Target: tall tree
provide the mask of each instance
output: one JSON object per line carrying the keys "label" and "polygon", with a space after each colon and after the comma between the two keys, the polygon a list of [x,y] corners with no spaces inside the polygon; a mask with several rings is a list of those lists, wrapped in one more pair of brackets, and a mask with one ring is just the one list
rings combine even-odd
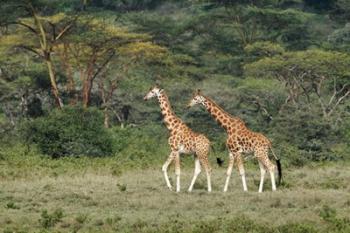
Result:
{"label": "tall tree", "polygon": [[[70,35],[65,38],[55,49],[61,54],[61,63],[65,69],[70,85],[75,85],[75,88],[70,88],[70,91],[81,90],[80,98],[85,107],[89,106],[94,82],[98,77],[104,74],[113,63],[118,66],[121,56],[128,54],[133,57],[138,54],[157,53],[162,54],[165,49],[149,42],[150,38],[148,35],[144,34],[131,33],[126,29],[104,20],[95,18],[81,18]],[[76,82],[72,76],[72,72],[78,73],[79,78]]]}
{"label": "tall tree", "polygon": [[[337,110],[342,103],[347,103],[344,101],[350,97],[350,75],[348,68],[350,65],[350,56],[344,53],[323,51],[321,50],[306,50],[308,51],[286,52],[281,55],[277,55],[272,57],[266,57],[245,66],[245,71],[247,76],[270,78],[275,78],[284,84],[288,92],[288,96],[285,103],[292,103],[295,105],[304,104],[302,98],[306,99],[306,104],[310,106],[317,104],[321,109],[324,118],[329,119]],[[312,100],[316,99],[316,103]]]}
{"label": "tall tree", "polygon": [[10,2],[7,6],[6,10],[15,10],[19,9],[20,14],[13,18],[11,17],[1,25],[9,27],[14,24],[17,27],[8,29],[10,34],[1,38],[2,46],[8,46],[8,48],[17,48],[28,51],[39,57],[46,65],[49,75],[52,93],[56,102],[57,106],[61,108],[63,106],[63,102],[61,98],[57,83],[57,79],[52,58],[53,50],[54,46],[65,36],[75,23],[77,17],[69,17],[62,13],[51,16],[42,16],[37,8],[36,2],[21,0],[23,1],[16,1]]}

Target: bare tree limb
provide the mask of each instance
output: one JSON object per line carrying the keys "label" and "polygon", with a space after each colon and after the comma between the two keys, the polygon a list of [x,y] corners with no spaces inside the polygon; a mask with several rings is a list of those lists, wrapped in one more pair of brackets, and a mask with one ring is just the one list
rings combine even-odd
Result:
{"label": "bare tree limb", "polygon": [[78,16],[76,16],[69,24],[65,26],[62,30],[57,36],[57,37],[54,38],[55,41],[59,40],[74,24],[78,18]]}
{"label": "bare tree limb", "polygon": [[42,58],[43,58],[43,54],[42,54],[34,49],[35,48],[32,48],[28,46],[22,45],[18,45],[20,46],[16,46],[16,47],[24,49],[34,53]]}
{"label": "bare tree limb", "polygon": [[330,106],[337,94],[336,85],[336,79],[337,78],[333,77],[333,94],[330,99],[328,105],[329,106]]}
{"label": "bare tree limb", "polygon": [[327,115],[330,116],[338,105],[342,102],[342,100],[346,98],[348,95],[349,97],[350,91],[349,89],[343,96],[339,98],[337,102],[333,105],[332,109],[329,111]]}
{"label": "bare tree limb", "polygon": [[12,25],[10,24],[18,25],[22,26],[28,29],[32,32],[36,34],[38,34],[38,31],[36,30],[31,26],[22,22],[18,21],[16,22],[9,22],[4,25],[1,26],[3,26]]}
{"label": "bare tree limb", "polygon": [[101,66],[98,67],[94,75],[93,74],[92,79],[93,81],[96,77],[102,70],[110,61],[113,57],[115,55],[115,51],[112,51],[112,52],[106,59]]}

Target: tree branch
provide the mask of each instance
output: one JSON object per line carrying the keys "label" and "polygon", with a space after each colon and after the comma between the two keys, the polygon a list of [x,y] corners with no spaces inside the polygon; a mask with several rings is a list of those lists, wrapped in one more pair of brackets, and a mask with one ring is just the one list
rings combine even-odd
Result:
{"label": "tree branch", "polygon": [[328,105],[329,107],[333,101],[335,97],[338,93],[336,89],[336,80],[334,76],[333,78],[333,93],[332,97],[331,97],[329,102]]}
{"label": "tree branch", "polygon": [[101,66],[97,68],[97,70],[93,76],[92,75],[92,79],[93,81],[96,77],[109,62],[113,57],[115,55],[115,51],[113,51],[110,55],[103,63]]}
{"label": "tree branch", "polygon": [[65,26],[62,30],[57,36],[56,38],[55,36],[55,41],[59,40],[73,25],[76,21],[78,17],[77,15],[69,24]]}
{"label": "tree branch", "polygon": [[28,46],[22,45],[18,45],[20,46],[16,46],[16,47],[24,49],[34,53],[42,58],[43,58],[43,55],[41,54],[33,48],[32,48]]}
{"label": "tree branch", "polygon": [[19,22],[9,22],[1,26],[5,26],[13,24],[22,26],[28,29],[32,32],[36,34],[38,34],[38,31],[36,30],[31,26],[22,22],[18,21]]}
{"label": "tree branch", "polygon": [[336,102],[332,108],[328,113],[327,115],[330,116],[338,105],[340,104],[342,100],[346,98],[350,93],[350,90],[348,90],[343,96],[339,98],[337,102]]}

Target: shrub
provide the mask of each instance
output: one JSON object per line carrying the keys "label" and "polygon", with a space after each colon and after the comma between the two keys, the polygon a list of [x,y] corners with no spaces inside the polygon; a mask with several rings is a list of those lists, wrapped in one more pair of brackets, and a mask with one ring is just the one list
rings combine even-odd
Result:
{"label": "shrub", "polygon": [[328,232],[349,232],[350,228],[350,219],[346,218],[341,218],[337,217],[336,209],[332,208],[327,205],[324,205],[320,211],[319,215],[322,219],[328,223]]}
{"label": "shrub", "polygon": [[61,110],[54,110],[46,116],[34,119],[33,121],[26,122],[21,129],[23,137],[28,141],[37,144],[43,153],[51,156],[55,158],[63,156],[77,156],[81,155],[98,156],[107,155],[112,153],[112,140],[108,131],[103,126],[103,116],[97,109],[91,108],[85,109],[81,107],[66,107]]}
{"label": "shrub", "polygon": [[43,210],[41,214],[41,218],[39,220],[40,224],[45,228],[47,228],[55,226],[56,223],[60,222],[63,217],[63,212],[61,209],[58,209],[53,212],[54,213],[49,214],[47,210]]}
{"label": "shrub", "polygon": [[118,161],[121,161],[135,165],[139,167],[146,167],[154,163],[158,164],[164,162],[170,152],[168,145],[167,139],[166,130],[164,126],[159,124],[150,124],[146,125],[142,125],[137,127],[128,127],[122,128],[116,127],[111,129],[113,138],[113,150],[117,152]]}
{"label": "shrub", "polygon": [[6,206],[7,209],[19,209],[19,207],[13,202],[11,201],[7,203]]}
{"label": "shrub", "polygon": [[342,127],[338,126],[330,121],[321,117],[319,112],[314,109],[299,109],[292,107],[286,107],[284,112],[275,117],[274,120],[270,126],[271,137],[273,140],[276,150],[280,149],[282,155],[284,154],[288,155],[288,159],[292,165],[302,166],[309,161],[333,161],[346,159],[347,153],[349,147],[346,143],[346,139],[338,136],[343,134],[341,131]]}

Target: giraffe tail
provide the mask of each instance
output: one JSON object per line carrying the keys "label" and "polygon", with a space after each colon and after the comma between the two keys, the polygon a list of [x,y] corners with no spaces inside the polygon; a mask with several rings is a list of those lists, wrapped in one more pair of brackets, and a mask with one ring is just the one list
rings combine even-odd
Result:
{"label": "giraffe tail", "polygon": [[[216,161],[219,167],[221,167],[223,165],[224,161],[224,160],[219,157],[216,157]],[[211,149],[214,154],[215,154],[215,149],[213,145],[214,144],[210,144]]]}
{"label": "giraffe tail", "polygon": [[270,149],[275,159],[277,167],[278,175],[278,180],[277,184],[280,185],[282,181],[282,168],[280,160],[281,159],[277,157],[272,148],[271,146]]}

